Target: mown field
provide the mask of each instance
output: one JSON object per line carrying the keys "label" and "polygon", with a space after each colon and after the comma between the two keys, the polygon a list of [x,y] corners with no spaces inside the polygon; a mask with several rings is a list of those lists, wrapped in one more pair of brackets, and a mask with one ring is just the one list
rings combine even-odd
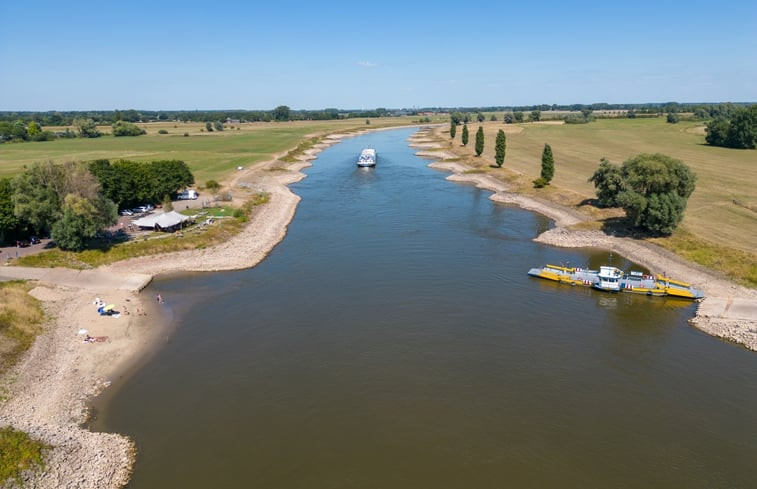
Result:
{"label": "mown field", "polygon": [[[724,260],[738,260],[744,276],[757,280],[757,267],[755,263],[757,240],[757,151],[713,147],[705,144],[703,124],[691,121],[669,124],[662,117],[646,119],[603,119],[587,124],[528,123],[507,126],[500,121],[483,123],[485,138],[484,160],[472,158],[482,170],[495,173],[502,171],[487,167],[494,161],[494,146],[497,130],[505,129],[507,136],[507,148],[504,166],[520,174],[515,178],[526,192],[545,195],[570,204],[595,196],[595,188],[587,180],[596,169],[602,157],[619,164],[636,154],[660,152],[681,160],[692,168],[698,177],[697,186],[689,201],[682,225],[671,238],[659,241],[668,248],[678,252],[690,247],[698,262],[717,269],[727,269],[729,264],[717,263]],[[555,176],[550,189],[532,190],[529,183],[540,175],[542,151],[545,143],[551,144],[555,160]],[[460,126],[455,139],[454,150],[472,157],[479,123],[469,124],[470,138],[467,148],[460,148]],[[695,251],[697,241],[709,243],[711,249]],[[742,252],[730,255],[718,251],[727,249]]]}
{"label": "mown field", "polygon": [[[90,139],[62,139],[54,141],[0,144],[0,176],[12,176],[21,172],[24,166],[37,161],[52,160],[56,162],[105,158],[141,161],[163,159],[181,159],[189,165],[199,185],[203,185],[209,178],[222,182],[238,166],[248,167],[257,163],[271,159],[274,155],[295,147],[306,136],[368,128],[384,127],[411,124],[419,117],[371,118],[371,124],[366,126],[365,119],[349,119],[333,121],[315,121],[268,123],[250,123],[236,124],[221,132],[205,132],[205,123],[179,123],[169,122],[137,124],[147,130],[147,135],[135,137],[113,137],[109,135]],[[99,129],[106,134],[111,130],[108,125]],[[158,134],[159,130],[165,130],[169,134]],[[58,128],[44,128],[54,130]]]}

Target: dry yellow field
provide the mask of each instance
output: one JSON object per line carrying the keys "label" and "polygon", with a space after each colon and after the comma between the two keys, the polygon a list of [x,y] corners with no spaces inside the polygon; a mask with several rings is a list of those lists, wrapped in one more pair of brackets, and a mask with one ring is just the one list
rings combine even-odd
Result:
{"label": "dry yellow field", "polygon": [[[618,164],[637,154],[660,152],[681,160],[692,168],[698,177],[696,189],[690,198],[683,223],[673,238],[691,237],[708,242],[717,247],[738,250],[746,254],[746,265],[754,274],[757,239],[757,151],[713,147],[705,144],[703,124],[689,121],[673,124],[666,123],[664,118],[640,119],[600,119],[589,124],[550,124],[528,123],[507,126],[500,121],[469,124],[470,139],[467,147],[461,148],[460,127],[451,148],[481,169],[494,174],[507,172],[489,167],[494,161],[494,147],[497,130],[504,129],[507,136],[506,160],[503,166],[521,175],[516,178],[525,191],[575,204],[584,198],[595,197],[595,188],[587,181],[596,169],[602,156]],[[545,143],[549,143],[554,153],[555,175],[550,188],[538,190],[530,188],[530,182],[540,176],[542,151]],[[485,149],[481,159],[474,156],[475,134],[480,124],[484,127]],[[443,137],[449,138],[446,128],[439,131]]]}

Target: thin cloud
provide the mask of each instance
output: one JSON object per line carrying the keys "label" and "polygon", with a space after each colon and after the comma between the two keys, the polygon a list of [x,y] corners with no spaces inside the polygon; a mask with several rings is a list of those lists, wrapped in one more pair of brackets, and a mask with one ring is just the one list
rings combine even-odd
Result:
{"label": "thin cloud", "polygon": [[358,64],[359,66],[369,68],[377,67],[378,65],[379,64],[374,62],[368,61],[359,61]]}

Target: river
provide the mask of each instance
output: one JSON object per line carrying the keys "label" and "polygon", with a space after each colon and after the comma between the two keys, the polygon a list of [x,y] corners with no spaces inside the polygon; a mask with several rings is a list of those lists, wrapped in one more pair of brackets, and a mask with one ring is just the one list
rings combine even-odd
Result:
{"label": "river", "polygon": [[[305,179],[291,187],[302,199],[285,239],[254,270],[173,277],[154,281],[147,294],[161,293],[179,325],[163,348],[134,374],[115,384],[99,406],[94,428],[128,434],[136,440],[139,452],[130,488],[495,488],[748,488],[757,482],[757,354],[706,335],[686,324],[696,305],[680,300],[607,293],[559,285],[527,277],[528,268],[548,263],[596,267],[609,261],[622,268],[632,265],[621,257],[594,250],[556,249],[531,241],[553,223],[537,214],[490,202],[489,192],[445,181],[446,174],[431,170],[406,144],[412,129],[376,132],[347,140],[322,152]],[[358,169],[354,163],[361,147],[376,147],[379,157],[376,169]]]}

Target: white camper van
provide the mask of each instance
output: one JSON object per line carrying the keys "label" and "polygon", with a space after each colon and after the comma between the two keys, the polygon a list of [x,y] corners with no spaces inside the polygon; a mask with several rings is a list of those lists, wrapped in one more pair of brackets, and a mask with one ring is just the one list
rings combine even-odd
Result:
{"label": "white camper van", "polygon": [[180,192],[177,197],[180,200],[196,200],[198,197],[198,193],[195,189],[190,189],[183,192]]}

